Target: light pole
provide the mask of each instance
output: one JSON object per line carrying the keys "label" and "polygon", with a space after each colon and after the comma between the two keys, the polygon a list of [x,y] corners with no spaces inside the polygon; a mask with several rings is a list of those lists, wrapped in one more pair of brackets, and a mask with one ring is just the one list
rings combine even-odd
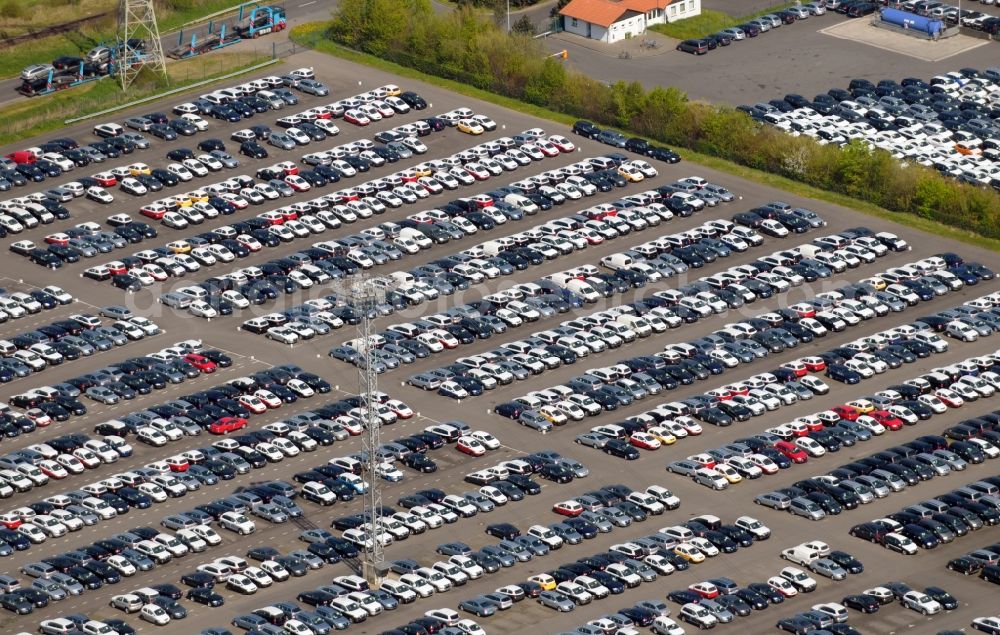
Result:
{"label": "light pole", "polygon": [[507,29],[508,35],[511,31],[510,14],[510,0],[506,0],[506,13]]}

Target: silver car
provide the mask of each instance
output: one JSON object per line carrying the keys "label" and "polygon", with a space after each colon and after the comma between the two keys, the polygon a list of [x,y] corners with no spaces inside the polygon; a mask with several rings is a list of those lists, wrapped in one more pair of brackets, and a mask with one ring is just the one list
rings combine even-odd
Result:
{"label": "silver car", "polygon": [[541,592],[537,600],[538,603],[549,608],[562,612],[569,612],[574,610],[575,604],[571,599],[561,593],[549,590]]}
{"label": "silver car", "polygon": [[329,95],[329,89],[323,84],[315,80],[307,79],[303,79],[298,82],[298,89],[305,93],[318,96],[325,96]]}
{"label": "silver car", "polygon": [[273,146],[286,150],[293,150],[296,146],[295,141],[285,134],[276,132],[270,134],[268,137],[268,143]]}
{"label": "silver car", "polygon": [[70,595],[82,595],[84,588],[76,579],[69,575],[64,573],[59,572],[50,576],[49,580],[57,584]]}
{"label": "silver car", "polygon": [[578,435],[575,439],[575,442],[582,445],[599,449],[603,448],[607,443],[609,439],[607,436],[595,433],[586,433]]}
{"label": "silver car", "polygon": [[797,497],[792,499],[788,507],[788,511],[794,515],[800,516],[815,521],[823,519],[826,515],[822,508],[820,508],[818,504],[811,500],[803,497]]}
{"label": "silver car", "polygon": [[778,492],[766,492],[755,497],[754,502],[757,504],[774,509],[783,510],[788,509],[791,503],[791,499],[787,496]]}
{"label": "silver car", "polygon": [[847,572],[835,562],[828,558],[822,558],[809,565],[811,570],[818,574],[832,579],[836,581],[844,580],[847,576]]}

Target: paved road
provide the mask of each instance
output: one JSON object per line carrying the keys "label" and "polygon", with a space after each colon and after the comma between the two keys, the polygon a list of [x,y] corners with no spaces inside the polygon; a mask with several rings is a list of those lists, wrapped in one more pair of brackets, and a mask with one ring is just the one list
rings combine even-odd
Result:
{"label": "paved road", "polygon": [[[852,512],[814,524],[752,506],[754,494],[779,487],[996,407],[1000,400],[985,401],[768,478],[712,493],[662,470],[666,462],[879,389],[935,367],[991,350],[993,345],[952,344],[952,351],[882,375],[854,389],[837,386],[831,394],[731,428],[714,429],[628,464],[569,442],[582,426],[609,423],[653,406],[653,399],[543,437],[486,412],[491,406],[532,389],[543,388],[585,368],[660,349],[664,344],[691,339],[733,320],[735,316],[718,316],[542,376],[459,405],[398,383],[405,374],[444,364],[498,342],[481,342],[384,376],[379,387],[409,403],[419,416],[385,430],[389,439],[456,416],[497,435],[505,446],[487,457],[472,460],[447,447],[433,455],[441,467],[436,474],[386,486],[383,500],[392,505],[400,495],[433,485],[454,492],[470,489],[461,480],[466,473],[526,452],[550,447],[587,463],[591,477],[565,486],[546,484],[538,497],[390,546],[387,558],[408,557],[431,563],[435,544],[459,538],[476,547],[486,544],[484,525],[501,520],[524,526],[558,520],[548,509],[553,503],[607,483],[620,482],[636,487],[657,483],[671,487],[683,500],[679,510],[484,578],[443,596],[421,601],[351,628],[352,632],[378,633],[436,606],[455,606],[459,600],[507,584],[698,514],[714,513],[729,521],[743,513],[755,514],[775,531],[769,541],[625,593],[563,615],[526,603],[483,623],[490,633],[513,633],[532,626],[552,634],[645,598],[663,598],[666,592],[712,576],[727,575],[742,583],[764,579],[785,565],[777,556],[779,549],[816,537],[855,554],[866,563],[866,573],[838,584],[821,579],[818,591],[721,628],[723,632],[766,632],[778,618],[895,578],[916,585],[936,583],[956,593],[963,605],[952,613],[927,619],[893,604],[872,616],[850,620],[866,633],[888,633],[908,629],[921,633],[967,626],[972,618],[995,609],[995,590],[984,582],[946,573],[942,564],[958,554],[999,540],[1000,529],[986,529],[931,552],[905,559],[847,536],[846,529],[852,525],[996,472],[995,463],[975,466],[963,473],[934,480]],[[207,323],[165,312],[143,291],[129,300],[166,328],[164,335],[56,368],[0,388],[2,399],[42,383],[53,383],[127,357],[147,353],[193,335],[236,356],[236,367],[112,408],[96,407],[86,416],[3,444],[8,452],[60,433],[89,430],[100,421],[273,365],[293,362],[328,378],[346,395],[356,384],[356,371],[325,356],[328,347],[354,335],[350,330],[292,348],[236,331],[237,319],[220,319]],[[727,186],[743,197],[740,202],[562,258],[517,276],[518,282],[587,262],[666,232],[675,232],[776,198],[811,207],[830,219],[830,232],[863,223],[877,230],[895,230],[916,246],[913,252],[893,255],[841,277],[849,281],[933,252],[951,250],[997,267],[996,254],[930,237],[834,206],[795,197],[684,162],[662,167],[657,183],[697,174]],[[7,558],[4,569],[12,573],[26,562],[140,525],[156,525],[161,518],[263,480],[281,478],[360,448],[358,438],[277,464],[251,474],[82,531]],[[264,544],[287,550],[300,547],[297,525],[262,525],[256,534],[242,539],[225,532],[225,545],[185,558],[115,586],[68,600],[23,619],[0,616],[4,632],[33,631],[39,619],[77,611],[105,618],[122,615],[106,607],[109,596],[156,582],[174,582],[197,563]],[[436,113],[462,105],[487,114],[506,127],[493,137],[540,125],[564,133],[545,122],[358,66],[308,53],[287,60],[291,66],[314,66],[338,98],[391,81],[423,93]],[[193,604],[188,619],[159,629],[128,618],[143,633],[179,634],[212,625],[225,626],[232,616],[294,595],[349,571],[347,563],[322,569],[246,598],[226,591],[227,605],[212,612]],[[678,390],[659,400],[681,398],[761,371],[792,358],[822,350],[997,289],[993,282],[937,299],[913,311],[878,320],[702,384]],[[59,283],[82,300],[82,304],[45,315],[52,320],[72,312],[124,301],[124,296],[107,285],[75,277],[84,267],[77,264],[54,275],[7,253],[4,257],[5,287]],[[208,443],[202,438],[187,438],[158,451],[142,445],[133,457],[92,473],[99,478]],[[121,198],[106,208],[79,200],[69,204],[75,219],[100,221],[112,213],[133,212],[141,201]],[[442,156],[472,145],[473,140],[451,130],[430,138],[431,156]],[[305,503],[308,522],[326,528],[332,518],[361,509],[358,501],[324,510]],[[80,476],[10,499],[8,508],[78,486],[91,479]],[[433,248],[405,262],[407,268],[479,242],[468,238],[458,244]],[[583,141],[579,154],[549,160],[528,169],[536,172],[607,150]],[[314,398],[252,419],[255,428],[322,401]],[[343,133],[323,148],[372,135],[386,123],[361,130],[343,123]],[[164,151],[191,141],[162,144],[129,159],[162,166]],[[800,240],[768,241],[764,248],[730,260],[743,262]],[[0,326],[0,337],[32,328],[34,317]],[[232,128],[213,122],[209,135],[227,138]],[[332,234],[342,235],[385,220],[377,217]],[[82,140],[89,137],[85,126],[60,132]],[[36,240],[67,222],[25,234]],[[185,235],[164,228],[158,243]],[[507,230],[506,234],[543,220],[532,219]],[[248,162],[240,172],[252,174],[260,164]],[[410,209],[388,212],[385,218],[399,218]],[[224,223],[220,218],[197,229],[206,230]],[[299,248],[295,243],[276,250],[285,254]],[[752,309],[759,311],[776,306],[777,300]],[[475,292],[494,291],[502,280]],[[503,182],[532,174],[520,171]],[[302,109],[318,103],[305,97]],[[706,274],[723,267],[718,263],[702,272]]]}
{"label": "paved road", "polygon": [[[672,50],[676,43],[666,39],[658,54],[650,55],[640,49],[638,40],[610,46],[587,43],[580,38],[567,34],[547,38],[547,44],[552,52],[568,49],[570,67],[603,81],[638,81],[648,88],[656,86],[675,86],[687,92],[692,98],[735,105],[779,98],[789,93],[798,93],[810,98],[833,87],[846,88],[851,78],[866,78],[873,81],[918,76],[927,79],[935,75],[965,67],[985,68],[994,64],[998,44],[992,43],[938,62],[924,62],[898,53],[824,35],[818,31],[848,18],[829,12],[824,16],[814,17],[711,52],[700,57]],[[632,51],[632,59],[618,59],[622,48]]]}

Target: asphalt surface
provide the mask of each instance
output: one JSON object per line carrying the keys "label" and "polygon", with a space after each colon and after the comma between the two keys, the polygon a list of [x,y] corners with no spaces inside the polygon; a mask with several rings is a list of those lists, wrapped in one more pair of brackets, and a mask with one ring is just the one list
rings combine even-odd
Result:
{"label": "asphalt surface", "polygon": [[[406,376],[529,334],[570,317],[566,315],[424,360],[381,377],[380,388],[407,402],[418,415],[383,430],[385,441],[458,416],[474,428],[494,432],[504,446],[476,460],[447,447],[432,453],[439,472],[384,485],[383,501],[392,506],[400,495],[435,486],[452,493],[471,490],[463,475],[544,447],[584,461],[592,475],[564,486],[544,482],[541,495],[394,544],[386,550],[386,559],[413,558],[430,564],[436,544],[460,539],[477,548],[493,541],[482,530],[489,523],[507,521],[522,527],[559,521],[550,505],[611,482],[639,488],[655,483],[669,487],[683,500],[680,509],[471,582],[460,589],[406,606],[351,627],[352,632],[379,633],[435,607],[456,607],[457,602],[700,514],[713,513],[730,522],[742,513],[756,516],[773,529],[772,539],[563,615],[527,601],[481,623],[489,633],[514,633],[527,628],[554,634],[643,599],[662,599],[667,592],[713,576],[726,575],[742,584],[766,579],[788,564],[778,558],[779,550],[813,538],[852,552],[867,565],[864,573],[839,583],[820,578],[818,591],[720,627],[723,632],[767,632],[779,618],[894,579],[917,585],[937,584],[956,594],[962,605],[955,611],[926,618],[894,604],[869,617],[852,614],[850,623],[866,633],[927,632],[967,627],[971,619],[996,610],[996,589],[985,581],[949,573],[943,567],[949,559],[1000,539],[1000,529],[987,528],[932,551],[906,558],[847,536],[848,527],[997,472],[994,461],[928,482],[817,524],[752,505],[754,495],[773,489],[998,407],[999,399],[987,399],[826,457],[716,494],[663,470],[668,462],[872,392],[935,367],[994,350],[993,341],[952,345],[949,352],[916,362],[850,388],[835,384],[831,393],[729,428],[714,428],[626,464],[570,441],[584,427],[605,423],[748,376],[996,290],[996,280],[941,297],[902,314],[892,314],[723,375],[541,436],[487,411],[496,404],[532,390],[548,387],[588,368],[659,350],[668,343],[691,340],[741,316],[716,316],[458,404],[401,384]],[[102,421],[274,365],[293,362],[328,379],[338,388],[326,398],[316,397],[250,419],[252,429],[357,390],[357,371],[326,356],[328,348],[354,336],[350,326],[305,344],[284,346],[236,329],[243,316],[204,321],[167,311],[151,300],[160,288],[127,296],[108,285],[77,277],[86,266],[117,257],[114,253],[52,273],[4,251],[4,288],[59,284],[80,299],[76,304],[0,326],[4,338],[73,313],[111,304],[126,304],[162,325],[165,334],[66,364],[0,387],[0,398],[52,383],[192,337],[233,354],[235,366],[113,407],[93,405],[87,415],[2,443],[7,452],[68,432],[89,432]],[[328,527],[332,518],[360,511],[360,500],[326,509],[303,502],[306,516],[299,522],[273,526],[259,520],[256,534],[242,538],[222,529],[224,544],[20,618],[0,613],[3,632],[35,631],[39,620],[82,611],[96,618],[124,617],[142,633],[185,634],[209,626],[227,626],[234,615],[283,600],[349,572],[349,562],[328,567],[245,597],[224,590],[226,605],[213,611],[186,601],[189,618],[157,628],[107,607],[111,596],[155,583],[173,582],[199,564],[227,554],[242,555],[252,546],[271,545],[284,552],[306,546],[296,539],[302,528]],[[602,256],[776,199],[809,207],[829,219],[828,233],[859,225],[898,233],[915,247],[911,252],[890,255],[838,278],[854,281],[891,267],[942,251],[953,251],[996,268],[996,254],[920,233],[835,206],[796,197],[692,164],[658,165],[654,185],[697,174],[731,189],[741,200],[564,257],[421,309],[426,314],[498,288],[585,263],[596,263]],[[13,575],[26,563],[141,525],[155,526],[165,517],[265,480],[278,479],[360,449],[360,439],[354,438],[236,478],[31,548],[7,558],[2,569]],[[536,126],[570,136],[559,126],[346,62],[308,53],[289,58],[286,69],[313,65],[334,99],[391,82],[419,92],[431,103],[429,115],[464,105],[492,117],[504,128],[485,136],[490,139]],[[3,507],[11,509],[216,440],[203,435],[156,449],[138,443],[133,457],[10,498]],[[322,235],[319,239],[340,236],[463,196],[609,150],[573,136],[581,151],[550,159],[488,181]],[[5,245],[26,237],[39,242],[46,234],[83,221],[101,222],[112,213],[133,213],[153,196],[136,199],[117,193],[115,203],[106,207],[78,199],[68,204],[74,218],[5,239]],[[168,144],[154,140],[152,149],[82,171],[85,175],[136,160],[163,167],[165,151],[212,136],[225,139],[239,126],[210,122],[210,132]],[[764,246],[697,272],[704,275],[816,237],[816,232],[785,240],[767,239]],[[619,195],[608,193],[504,226],[491,234],[508,234]],[[454,153],[479,141],[451,129],[426,138],[431,158]],[[376,271],[409,268],[481,242],[487,238],[474,237],[436,247]],[[318,146],[325,148],[370,136],[390,125],[386,121],[361,130],[340,121],[341,135]],[[156,245],[225,224],[222,218],[183,232],[162,228]],[[240,267],[292,252],[311,240],[306,238],[244,260]],[[253,174],[258,167],[303,154],[275,152],[267,162],[249,162],[222,175]],[[801,291],[743,309],[744,316],[801,300]],[[90,141],[89,126],[76,126],[58,134]],[[294,297],[288,304],[330,293],[329,287]],[[164,110],[185,98],[179,97],[169,103],[150,105],[141,111]],[[270,203],[238,213],[243,217],[277,207]],[[652,288],[674,288],[685,280],[676,277]],[[251,123],[273,123],[278,114],[266,114]],[[304,96],[298,110],[322,103]],[[390,123],[413,121],[415,115],[401,115]],[[55,184],[18,189],[19,195]],[[383,168],[372,171],[372,178],[390,172]],[[416,164],[416,157],[394,167]],[[217,265],[210,275],[228,270]]]}
{"label": "asphalt surface", "polygon": [[[546,44],[553,53],[567,48],[571,67],[602,81],[638,81],[648,88],[659,86],[673,86],[683,90],[694,99],[734,105],[766,101],[792,93],[802,94],[809,99],[834,87],[846,88],[852,78],[862,78],[874,81],[915,76],[928,80],[932,76],[966,67],[982,69],[994,65],[998,43],[991,43],[936,62],[924,62],[900,53],[826,35],[819,31],[848,18],[828,11],[824,16],[816,16],[698,56],[673,50],[677,42],[666,38],[655,54],[642,50],[638,38],[615,45],[604,45],[569,34],[547,38]],[[632,59],[619,59],[620,50],[630,50]],[[983,6],[984,12],[990,13],[992,8]]]}

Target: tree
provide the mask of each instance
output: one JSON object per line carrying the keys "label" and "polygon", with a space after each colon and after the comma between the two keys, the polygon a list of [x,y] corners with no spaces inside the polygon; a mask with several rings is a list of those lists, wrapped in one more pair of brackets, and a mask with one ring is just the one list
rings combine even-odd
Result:
{"label": "tree", "polygon": [[534,36],[536,33],[536,28],[534,24],[528,16],[529,15],[522,15],[512,26],[512,32],[519,35]]}
{"label": "tree", "polygon": [[561,9],[565,7],[572,0],[558,0],[557,2],[550,11],[550,16],[554,18],[558,16]]}

